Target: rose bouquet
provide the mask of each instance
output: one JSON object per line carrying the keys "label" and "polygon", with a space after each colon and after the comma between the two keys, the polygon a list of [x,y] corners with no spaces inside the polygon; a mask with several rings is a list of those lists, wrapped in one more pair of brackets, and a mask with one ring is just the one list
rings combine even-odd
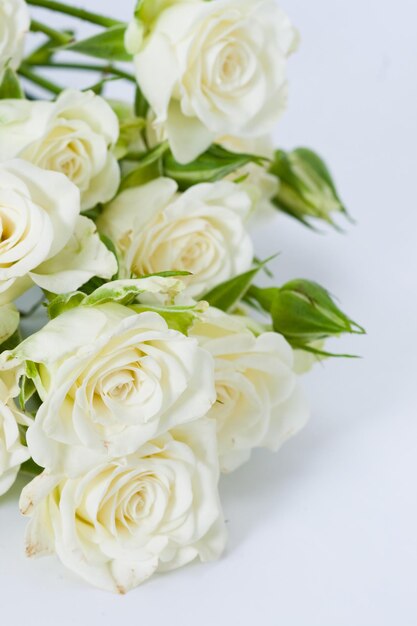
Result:
{"label": "rose bouquet", "polygon": [[[323,286],[301,278],[275,285],[266,260],[256,257],[250,233],[257,219],[281,211],[309,226],[347,215],[324,161],[310,149],[275,150],[269,135],[287,103],[286,59],[297,47],[298,33],[273,0],[138,0],[128,24],[53,0],[0,0],[0,495],[11,487],[20,471],[33,476],[20,497],[21,512],[29,518],[25,547],[29,557],[56,553],[63,564],[97,587],[124,593],[156,573],[177,568],[199,557],[203,561],[218,559],[225,546],[226,534],[218,492],[219,474],[232,471],[249,460],[254,447],[276,450],[307,423],[308,409],[298,378],[317,361],[330,357],[325,340],[346,333],[360,333],[364,330],[343,313]],[[90,22],[98,29],[87,40],[38,20],[39,11],[30,5]],[[45,68],[65,70],[74,68],[99,77],[88,90],[65,89],[46,77]],[[21,295],[31,290],[45,312],[36,329],[20,323]],[[131,102],[105,98],[108,81],[126,81],[133,86]],[[23,48],[30,30],[32,44]]]}

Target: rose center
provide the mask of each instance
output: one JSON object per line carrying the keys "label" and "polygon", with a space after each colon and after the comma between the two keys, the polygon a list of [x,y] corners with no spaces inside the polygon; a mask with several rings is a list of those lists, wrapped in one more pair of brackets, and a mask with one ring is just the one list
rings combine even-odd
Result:
{"label": "rose center", "polygon": [[0,241],[3,242],[9,240],[12,236],[14,232],[15,226],[14,224],[8,215],[6,209],[2,207],[0,210]]}

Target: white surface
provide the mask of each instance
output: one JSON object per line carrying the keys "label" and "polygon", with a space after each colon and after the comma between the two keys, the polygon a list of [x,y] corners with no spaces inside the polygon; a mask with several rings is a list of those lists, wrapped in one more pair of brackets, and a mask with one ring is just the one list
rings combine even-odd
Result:
{"label": "white surface", "polygon": [[[314,411],[308,428],[277,455],[257,453],[250,464],[222,481],[222,493],[230,534],[229,550],[221,562],[210,565],[197,565],[160,577],[122,598],[91,589],[68,573],[53,559],[28,562],[21,552],[25,521],[17,514],[17,490],[0,501],[0,595],[2,624],[83,625],[97,623],[105,626],[116,623],[240,626],[415,626],[417,622],[417,452],[417,357],[416,238],[417,52],[415,0],[398,0],[395,6],[384,0],[285,0],[285,5],[303,34],[303,46],[291,63],[291,103],[277,136],[284,146],[308,145],[320,151],[330,162],[348,207],[359,223],[344,235],[316,236],[286,218],[276,218],[276,229],[266,228],[257,236],[259,255],[265,257],[279,249],[284,254],[274,263],[278,280],[301,275],[319,280],[337,294],[350,313],[368,328],[368,336],[335,346],[363,354],[363,361],[333,361],[318,367],[305,381]],[[115,6],[114,1],[86,0],[86,6],[104,11]],[[130,0],[123,0],[123,17],[128,16]]]}

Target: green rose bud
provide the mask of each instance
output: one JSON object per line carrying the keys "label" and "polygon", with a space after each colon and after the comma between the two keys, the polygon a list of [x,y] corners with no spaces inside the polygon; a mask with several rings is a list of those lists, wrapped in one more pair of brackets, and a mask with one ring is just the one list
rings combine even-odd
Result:
{"label": "green rose bud", "polygon": [[280,150],[276,151],[274,160],[270,170],[280,181],[279,191],[272,201],[276,207],[308,225],[310,219],[320,219],[334,225],[333,215],[339,213],[347,214],[346,210],[341,201],[327,166],[319,156],[307,148],[299,148],[291,152]]}
{"label": "green rose bud", "polygon": [[336,337],[345,333],[354,334],[365,334],[364,329],[348,317],[335,303],[328,291],[315,282],[300,279],[287,282],[284,286],[264,289],[252,286],[248,293],[249,301],[257,303],[264,310],[270,313],[274,330],[284,336],[294,348],[310,349],[312,343],[331,337]]}

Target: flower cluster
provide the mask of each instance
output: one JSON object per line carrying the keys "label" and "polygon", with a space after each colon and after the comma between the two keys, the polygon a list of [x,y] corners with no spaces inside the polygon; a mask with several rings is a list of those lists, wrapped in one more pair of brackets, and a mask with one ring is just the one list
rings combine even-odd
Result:
{"label": "flower cluster", "polygon": [[[226,534],[218,488],[221,473],[232,472],[249,460],[255,447],[276,450],[304,426],[310,413],[298,379],[317,360],[332,356],[324,347],[327,338],[364,330],[343,313],[323,287],[304,278],[265,287],[254,284],[270,262],[257,259],[252,238],[252,226],[260,214],[285,213],[309,225],[318,219],[333,224],[335,215],[346,213],[326,165],[317,154],[304,148],[274,151],[270,134],[287,103],[287,58],[297,47],[298,33],[273,0],[138,0],[130,24],[75,8],[64,2],[42,2],[42,7],[90,21],[104,30],[83,41],[29,17],[28,5],[37,5],[36,0],[0,0],[0,496],[11,488],[19,472],[33,475],[21,494],[20,509],[29,519],[26,537],[27,556],[56,554],[63,564],[91,584],[123,594],[155,574],[185,565],[195,559],[217,560],[225,548]],[[94,89],[61,88],[38,72],[44,66],[103,73]],[[46,313],[29,326],[20,322],[20,297],[33,288]],[[108,76],[135,84],[135,104],[104,97]],[[107,60],[107,65],[55,61],[61,49]],[[24,38],[29,28],[47,38],[24,57]],[[33,97],[32,88],[53,92],[54,99]],[[117,63],[131,61],[132,74]]]}

